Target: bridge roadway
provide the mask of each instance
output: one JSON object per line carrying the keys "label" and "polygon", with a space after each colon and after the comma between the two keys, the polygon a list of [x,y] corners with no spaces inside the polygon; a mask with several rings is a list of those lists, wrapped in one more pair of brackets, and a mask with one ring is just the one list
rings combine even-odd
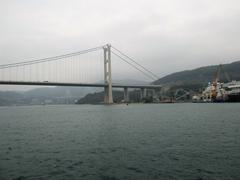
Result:
{"label": "bridge roadway", "polygon": [[[107,87],[107,84],[101,83],[95,83],[91,84],[85,83],[68,83],[50,82],[35,82],[17,81],[0,81],[0,85],[21,85],[46,86],[64,86],[81,87]],[[139,88],[154,89],[158,89],[162,87],[161,85],[149,85],[131,84],[114,84],[113,82],[112,87],[115,88]]]}

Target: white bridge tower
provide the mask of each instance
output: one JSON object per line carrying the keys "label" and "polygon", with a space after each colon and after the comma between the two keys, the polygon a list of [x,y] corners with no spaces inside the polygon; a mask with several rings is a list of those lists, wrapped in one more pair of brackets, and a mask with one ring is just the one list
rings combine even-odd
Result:
{"label": "white bridge tower", "polygon": [[104,53],[104,81],[107,86],[105,86],[104,91],[104,103],[107,104],[111,104],[113,103],[112,88],[112,81],[111,64],[111,46],[112,45],[108,44],[107,45],[103,47]]}

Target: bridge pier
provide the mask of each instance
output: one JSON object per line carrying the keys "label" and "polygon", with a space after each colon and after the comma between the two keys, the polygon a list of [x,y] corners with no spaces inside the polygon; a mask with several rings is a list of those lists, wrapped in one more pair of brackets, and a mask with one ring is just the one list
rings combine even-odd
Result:
{"label": "bridge pier", "polygon": [[112,90],[108,87],[105,87],[104,90],[104,103],[107,104],[112,104],[113,102],[112,94]]}
{"label": "bridge pier", "polygon": [[107,85],[104,89],[104,103],[107,104],[111,104],[113,103],[112,90],[112,85],[111,68],[111,45],[108,44],[103,48],[104,52],[104,80],[106,85]]}
{"label": "bridge pier", "polygon": [[152,95],[154,99],[156,97],[156,93],[155,89],[152,89]]}
{"label": "bridge pier", "polygon": [[141,88],[140,93],[140,98],[142,99],[146,97],[147,92],[146,88]]}
{"label": "bridge pier", "polygon": [[127,87],[125,87],[124,90],[124,102],[127,102],[125,103],[129,102],[129,92]]}

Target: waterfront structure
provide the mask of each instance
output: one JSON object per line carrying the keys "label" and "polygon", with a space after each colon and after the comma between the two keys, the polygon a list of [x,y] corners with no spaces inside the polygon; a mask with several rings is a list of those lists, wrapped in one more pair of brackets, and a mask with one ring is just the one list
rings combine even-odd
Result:
{"label": "waterfront structure", "polygon": [[[48,58],[39,59],[31,61],[27,61],[9,64],[0,65],[0,84],[5,85],[29,85],[52,86],[57,86],[96,87],[100,87],[104,88],[104,104],[112,104],[113,102],[112,88],[124,88],[124,101],[129,103],[129,88],[135,88],[141,89],[141,96],[143,99],[146,95],[146,89],[161,90],[161,85],[142,84],[120,83],[116,83],[112,82],[112,59],[111,57],[112,53],[117,57],[125,62],[152,80],[157,80],[157,76],[149,70],[135,61],[133,59],[126,55],[116,48],[111,46],[110,43],[106,45],[97,47],[81,51]],[[87,65],[85,60],[81,66],[77,58],[82,55],[98,51],[103,50],[103,70],[104,78],[103,83],[90,82],[88,79],[91,75],[81,74],[84,70]],[[78,68],[82,69],[81,73]],[[72,79],[80,79],[76,80],[72,81]],[[89,73],[95,73],[93,72],[86,72]],[[114,51],[111,51],[113,47]],[[84,79],[86,81],[80,81]],[[58,69],[62,68],[62,70]]]}

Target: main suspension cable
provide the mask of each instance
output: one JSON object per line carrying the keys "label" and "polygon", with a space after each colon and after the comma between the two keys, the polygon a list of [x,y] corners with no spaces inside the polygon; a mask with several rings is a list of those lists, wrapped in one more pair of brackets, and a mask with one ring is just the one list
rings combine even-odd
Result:
{"label": "main suspension cable", "polygon": [[125,54],[123,52],[116,48],[112,46],[112,48],[118,52],[122,55],[130,60],[136,64],[149,73],[154,77],[157,79],[159,79],[159,77],[154,73],[148,69],[146,68],[142,65],[136,61],[132,58]]}
{"label": "main suspension cable", "polygon": [[156,79],[151,76],[136,66],[128,61],[124,58],[119,55],[113,51],[111,51],[112,53],[113,54],[125,62],[130,65],[134,68],[142,73],[149,78],[155,81]]}
{"label": "main suspension cable", "polygon": [[100,47],[97,47],[81,51],[67,54],[51,57],[45,58],[29,61],[25,61],[17,63],[6,64],[0,65],[0,69],[3,69],[13,67],[29,65],[34,64],[46,62],[51,61],[61,60],[61,59],[75,56],[79,55],[84,54],[95,51],[102,49],[103,46],[98,46]]}

